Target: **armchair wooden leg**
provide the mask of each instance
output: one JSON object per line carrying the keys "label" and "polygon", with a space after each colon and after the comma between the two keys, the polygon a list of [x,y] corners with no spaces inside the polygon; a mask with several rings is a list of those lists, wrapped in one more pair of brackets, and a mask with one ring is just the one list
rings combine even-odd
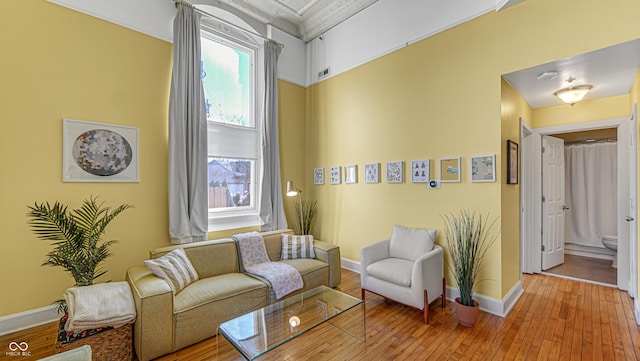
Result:
{"label": "armchair wooden leg", "polygon": [[424,323],[427,324],[429,323],[429,311],[428,294],[427,290],[424,290]]}
{"label": "armchair wooden leg", "polygon": [[443,277],[443,281],[442,294],[441,296],[442,300],[442,308],[445,308],[446,294],[446,278]]}
{"label": "armchair wooden leg", "polygon": [[365,298],[365,290],[363,287],[361,290],[361,300],[363,300],[364,302]]}

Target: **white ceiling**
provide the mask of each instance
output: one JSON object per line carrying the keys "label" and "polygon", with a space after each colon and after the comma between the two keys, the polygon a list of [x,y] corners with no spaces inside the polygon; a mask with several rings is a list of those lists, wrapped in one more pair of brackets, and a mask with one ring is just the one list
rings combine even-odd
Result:
{"label": "white ceiling", "polygon": [[[637,75],[640,64],[640,39],[629,42],[541,65],[507,74],[503,76],[527,102],[534,109],[565,104],[552,94],[557,90],[571,86],[566,80],[571,77],[576,79],[570,84],[574,86],[588,84],[594,87],[583,100],[602,98],[626,94],[630,93],[631,87]],[[557,71],[558,75],[555,79],[537,80],[538,75],[547,71]]]}
{"label": "white ceiling", "polygon": [[306,42],[311,40],[371,5],[379,0],[218,0],[221,2],[237,9],[265,23],[271,24],[284,31]]}

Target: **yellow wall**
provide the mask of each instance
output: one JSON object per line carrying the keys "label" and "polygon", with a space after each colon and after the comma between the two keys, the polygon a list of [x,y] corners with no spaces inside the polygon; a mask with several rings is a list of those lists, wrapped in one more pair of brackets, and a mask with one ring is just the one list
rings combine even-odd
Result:
{"label": "yellow wall", "polygon": [[291,216],[295,210],[294,205],[299,201],[299,197],[288,197],[284,194],[287,180],[292,180],[297,188],[301,189],[304,199],[309,199],[305,185],[304,161],[305,161],[304,143],[305,98],[306,88],[281,80],[279,83],[279,111],[280,141],[281,173],[285,211],[289,222],[289,228],[293,229],[296,224],[295,217]]}
{"label": "yellow wall", "polygon": [[585,101],[578,103],[573,106],[567,105],[561,105],[536,109],[533,112],[532,127],[537,128],[568,124],[573,124],[577,123],[628,117],[630,113],[630,109],[629,105],[630,99],[630,94],[628,94],[618,96]]}
{"label": "yellow wall", "polygon": [[[27,225],[27,206],[36,201],[62,202],[74,209],[92,194],[109,205],[129,203],[136,207],[123,213],[111,223],[104,239],[120,240],[112,248],[113,256],[104,264],[109,273],[97,281],[122,280],[127,267],[139,264],[148,257],[149,250],[169,244],[167,198],[167,119],[172,50],[170,43],[40,0],[22,0],[4,3],[0,16],[0,119],[3,129],[0,133],[0,148],[4,156],[0,184],[0,228],[3,234],[0,244],[0,316],[42,307],[61,297],[65,289],[73,285],[73,279],[60,268],[40,267],[50,246],[33,235]],[[139,127],[140,183],[63,183],[61,179],[62,167],[62,117]],[[304,124],[304,89],[281,81],[280,106],[281,122],[287,129],[281,133],[281,145],[289,154],[283,162],[282,173],[302,183],[302,146],[299,139],[304,135],[298,124]],[[255,229],[249,228],[208,234],[210,239]],[[294,163],[290,171],[287,162]]]}
{"label": "yellow wall", "polygon": [[[74,208],[91,195],[97,196],[108,205],[131,203],[136,208],[126,211],[110,225],[105,238],[120,240],[111,248],[114,255],[105,265],[109,272],[102,280],[122,280],[126,267],[141,262],[151,248],[167,244],[167,117],[171,51],[169,43],[39,0],[4,2],[0,17],[0,42],[2,49],[0,60],[0,100],[0,119],[3,125],[0,143],[4,157],[0,191],[2,202],[1,228],[4,235],[0,255],[0,274],[2,278],[2,296],[0,300],[0,316],[44,306],[61,297],[66,288],[73,285],[73,279],[60,268],[39,267],[50,249],[47,242],[36,239],[27,226],[27,206],[37,201],[62,202]],[[139,127],[140,183],[62,183],[62,117]]]}
{"label": "yellow wall", "polygon": [[502,163],[501,172],[501,210],[502,232],[501,256],[502,268],[502,295],[507,294],[520,278],[520,257],[514,255],[520,255],[520,213],[513,210],[513,205],[520,205],[520,176],[518,184],[506,184],[508,160],[507,141],[511,140],[521,145],[520,136],[520,118],[530,123],[532,116],[532,110],[520,94],[515,91],[506,81],[501,80],[501,117],[502,121],[501,154]]}
{"label": "yellow wall", "polygon": [[[307,179],[306,187],[312,189],[321,206],[316,236],[340,244],[343,257],[359,261],[361,247],[389,236],[394,222],[408,226],[442,228],[441,214],[466,208],[503,216],[503,236],[490,252],[479,293],[501,300],[519,277],[519,247],[517,243],[519,205],[516,186],[504,186],[504,140],[517,136],[513,117],[503,118],[501,112],[502,74],[594,50],[640,37],[640,23],[637,19],[640,3],[634,0],[617,1],[615,6],[604,6],[597,0],[538,0],[525,2],[501,12],[492,12],[317,84],[308,89],[307,152],[306,172],[310,174],[312,168],[356,164],[395,161],[427,158],[435,162],[439,157],[462,156],[462,184],[444,184],[440,190],[427,190],[424,185],[406,181],[402,184],[366,184],[362,181],[363,169],[359,169],[359,183],[352,185],[329,185],[315,186]],[[496,153],[499,172],[498,183],[469,183],[468,156]],[[577,34],[571,30],[575,23],[566,20],[566,13],[591,25]],[[574,33],[570,42],[557,34]],[[433,163],[432,177],[439,176]]]}

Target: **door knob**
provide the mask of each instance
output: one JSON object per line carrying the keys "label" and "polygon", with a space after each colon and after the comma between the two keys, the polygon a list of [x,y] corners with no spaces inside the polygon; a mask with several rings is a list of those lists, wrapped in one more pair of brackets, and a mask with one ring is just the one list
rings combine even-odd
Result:
{"label": "door knob", "polygon": [[634,218],[629,216],[628,216],[624,219],[629,222],[631,221],[634,221]]}
{"label": "door knob", "polygon": [[571,208],[565,205],[563,205],[562,208],[564,210],[568,210]]}

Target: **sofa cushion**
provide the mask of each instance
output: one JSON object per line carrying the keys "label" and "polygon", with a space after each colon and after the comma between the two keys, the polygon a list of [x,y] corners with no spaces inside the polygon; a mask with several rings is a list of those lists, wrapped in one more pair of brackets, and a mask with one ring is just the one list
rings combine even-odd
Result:
{"label": "sofa cushion", "polygon": [[183,291],[175,297],[174,312],[179,313],[202,305],[208,303],[227,298],[232,298],[252,290],[261,288],[266,289],[266,285],[258,280],[246,274],[240,273],[232,273],[199,280],[186,287]]}
{"label": "sofa cushion", "polygon": [[216,276],[200,280],[191,284],[175,297],[174,312],[174,318],[173,351],[177,350],[216,335],[218,326],[223,322],[254,310],[267,306],[268,288],[264,283],[246,274],[238,273],[232,273],[224,275]]}
{"label": "sofa cushion", "polygon": [[281,260],[304,258],[315,258],[313,239],[313,235],[294,235],[282,234],[281,238],[282,242]]}
{"label": "sofa cushion", "polygon": [[373,263],[366,267],[368,275],[391,283],[406,287],[411,287],[411,275],[414,262],[399,258],[387,258]]}
{"label": "sofa cushion", "polygon": [[436,230],[428,229],[409,228],[397,225],[394,225],[389,247],[389,253],[390,257],[406,259],[414,262],[417,258],[433,249],[436,236]]}
{"label": "sofa cushion", "polygon": [[167,282],[175,294],[179,292],[191,283],[198,280],[198,275],[182,248],[178,248],[163,256],[152,260],[145,260],[144,262],[150,271]]}

